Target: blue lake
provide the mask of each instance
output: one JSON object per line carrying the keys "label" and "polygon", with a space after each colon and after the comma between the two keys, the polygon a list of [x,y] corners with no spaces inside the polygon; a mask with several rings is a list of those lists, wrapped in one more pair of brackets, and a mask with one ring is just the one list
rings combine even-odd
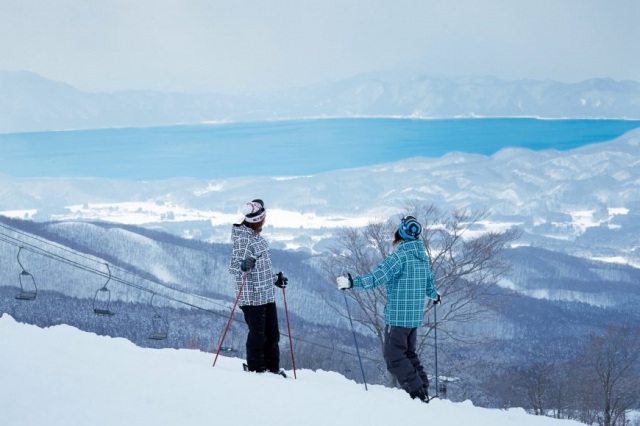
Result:
{"label": "blue lake", "polygon": [[439,157],[454,151],[490,155],[505,147],[521,147],[536,150],[552,149],[566,150],[592,143],[608,141],[640,126],[640,121],[614,120],[468,119],[427,120],[362,118],[358,119],[324,119],[139,128],[131,128],[9,134],[0,134],[0,174],[22,177],[100,177],[120,179],[153,180],[183,177],[210,179],[245,176],[289,176],[314,174],[339,169],[367,166],[415,157]]}

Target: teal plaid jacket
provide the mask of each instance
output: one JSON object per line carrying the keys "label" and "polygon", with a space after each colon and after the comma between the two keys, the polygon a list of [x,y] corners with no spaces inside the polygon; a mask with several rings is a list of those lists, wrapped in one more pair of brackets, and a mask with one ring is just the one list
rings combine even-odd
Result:
{"label": "teal plaid jacket", "polygon": [[384,312],[386,325],[410,328],[422,326],[425,298],[437,299],[437,293],[429,259],[421,240],[401,242],[395,252],[379,263],[371,273],[364,275],[353,277],[353,288],[363,290],[371,289],[382,285],[386,286],[387,301]]}

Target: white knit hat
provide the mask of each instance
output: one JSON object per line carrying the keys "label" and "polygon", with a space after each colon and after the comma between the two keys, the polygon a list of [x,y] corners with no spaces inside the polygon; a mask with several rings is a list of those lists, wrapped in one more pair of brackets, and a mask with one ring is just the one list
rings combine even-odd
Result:
{"label": "white knit hat", "polygon": [[258,223],[262,221],[266,216],[266,210],[263,201],[259,199],[256,199],[247,203],[240,208],[240,213],[244,215],[244,221],[251,223]]}

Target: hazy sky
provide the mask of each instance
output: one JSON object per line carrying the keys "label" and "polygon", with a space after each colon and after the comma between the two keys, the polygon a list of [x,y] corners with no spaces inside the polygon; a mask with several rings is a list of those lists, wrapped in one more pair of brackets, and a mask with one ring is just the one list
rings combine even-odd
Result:
{"label": "hazy sky", "polygon": [[149,89],[232,93],[262,91],[334,81],[365,72],[389,70],[415,72],[438,76],[491,75],[507,79],[530,78],[574,82],[594,77],[607,77],[640,81],[640,0],[260,0],[0,0],[0,70],[28,70],[91,92],[126,89]]}

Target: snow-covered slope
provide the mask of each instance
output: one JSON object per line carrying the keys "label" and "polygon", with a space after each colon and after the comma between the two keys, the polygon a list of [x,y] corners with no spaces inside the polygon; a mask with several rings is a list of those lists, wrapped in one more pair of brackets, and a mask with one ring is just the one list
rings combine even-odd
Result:
{"label": "snow-covered slope", "polygon": [[429,404],[411,400],[404,391],[371,384],[366,391],[363,385],[348,380],[336,373],[306,370],[288,372],[288,380],[271,374],[256,375],[243,372],[240,359],[220,356],[212,369],[214,354],[190,350],[142,349],[123,339],[96,336],[68,326],[59,326],[43,329],[18,323],[5,313],[0,319],[0,376],[2,380],[0,387],[0,423],[4,426],[63,426],[85,424],[94,426],[113,425],[164,425],[259,424],[267,426],[331,425],[335,426],[360,424],[367,425],[395,424],[399,421],[410,424],[432,423],[441,426],[451,425],[506,426],[578,425],[578,422],[527,415],[523,409],[494,410],[475,407],[471,402],[453,403],[446,400],[434,400]]}

